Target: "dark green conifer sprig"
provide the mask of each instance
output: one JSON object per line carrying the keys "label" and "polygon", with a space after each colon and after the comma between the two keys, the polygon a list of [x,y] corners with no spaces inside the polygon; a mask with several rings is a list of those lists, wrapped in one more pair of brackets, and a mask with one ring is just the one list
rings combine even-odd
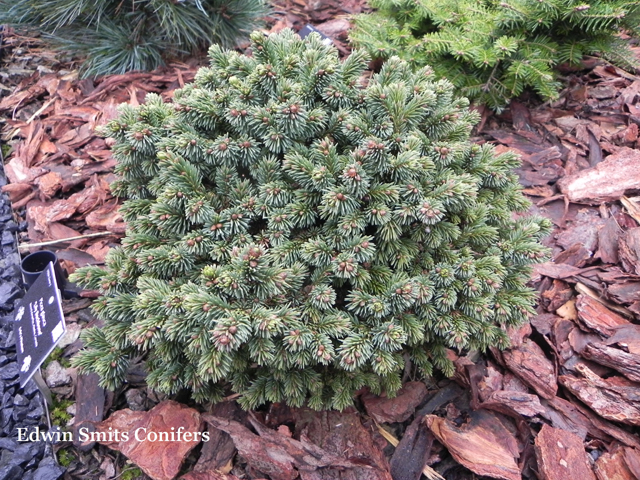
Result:
{"label": "dark green conifer sprig", "polygon": [[622,29],[636,37],[640,32],[640,1],[613,0],[513,0],[369,0],[377,12],[357,16],[351,38],[356,45],[367,49],[374,58],[386,59],[397,55],[417,66],[432,65],[437,76],[449,79],[462,93],[473,101],[499,110],[525,89],[532,89],[545,100],[557,98],[560,85],[556,78],[554,67],[563,62],[578,64],[585,55],[597,54],[624,68],[636,68],[638,64],[628,46],[618,35]]}
{"label": "dark green conifer sprig", "polygon": [[88,2],[84,0],[0,0],[0,24],[5,23],[36,28],[44,33],[53,45],[75,54],[86,56],[87,60],[82,65],[81,71],[84,76],[92,76],[119,73],[135,70],[151,70],[163,65],[165,60],[196,52],[209,46],[213,43],[219,43],[227,47],[233,47],[259,25],[267,11],[266,0],[105,0]]}
{"label": "dark green conifer sprig", "polygon": [[176,93],[173,105],[152,94],[141,107],[122,106],[120,117],[107,125],[106,132],[114,140],[120,180],[111,187],[115,193],[128,198],[121,210],[129,228],[121,247],[109,252],[106,271],[93,266],[77,270],[73,279],[104,294],[93,306],[105,327],[91,330],[85,338],[86,348],[73,361],[81,370],[99,372],[104,386],[114,389],[124,381],[129,358],[146,354],[150,387],[170,393],[189,387],[197,400],[216,400],[229,384],[248,409],[267,402],[284,401],[291,405],[341,409],[352,403],[353,392],[364,386],[393,395],[400,388],[403,371],[419,377],[430,375],[435,367],[450,375],[454,371],[445,348],[465,350],[507,345],[506,327],[525,321],[533,306],[534,293],[525,286],[532,263],[546,256],[538,239],[548,231],[548,222],[535,218],[512,221],[512,211],[525,211],[528,205],[511,170],[518,163],[514,154],[495,155],[491,146],[470,145],[467,136],[478,115],[468,110],[468,100],[454,97],[451,82],[436,79],[428,66],[417,71],[394,57],[364,87],[360,81],[368,56],[357,50],[341,64],[335,49],[325,46],[316,34],[303,41],[290,30],[275,35],[252,34],[252,58],[212,46],[210,67],[200,69],[194,82]]}

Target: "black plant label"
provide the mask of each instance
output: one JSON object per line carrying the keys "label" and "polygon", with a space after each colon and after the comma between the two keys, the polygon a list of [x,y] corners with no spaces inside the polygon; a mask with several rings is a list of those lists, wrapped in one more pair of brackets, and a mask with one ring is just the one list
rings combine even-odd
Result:
{"label": "black plant label", "polygon": [[324,34],[311,25],[309,23],[299,31],[299,36],[304,39],[305,38],[312,33],[317,33],[322,39],[322,43],[328,46],[333,44],[333,40],[329,37]]}
{"label": "black plant label", "polygon": [[50,262],[30,288],[18,306],[15,318],[14,327],[19,365],[20,385],[24,387],[64,335],[66,327],[62,309],[60,292],[57,287],[53,264]]}

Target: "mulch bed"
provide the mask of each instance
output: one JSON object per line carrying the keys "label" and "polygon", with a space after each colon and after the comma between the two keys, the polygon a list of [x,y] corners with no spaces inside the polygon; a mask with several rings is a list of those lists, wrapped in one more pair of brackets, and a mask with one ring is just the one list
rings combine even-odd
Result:
{"label": "mulch bed", "polygon": [[[12,325],[17,305],[24,293],[20,272],[20,257],[17,250],[16,233],[27,226],[17,224],[13,218],[10,202],[6,194],[0,192],[0,480],[45,479],[56,480],[62,476],[64,469],[57,465],[52,447],[43,440],[26,443],[18,443],[15,438],[18,429],[22,429],[23,433],[37,429],[48,430],[44,415],[45,411],[44,400],[34,381],[30,380],[24,388],[20,388],[15,336]],[[0,186],[6,185],[7,180],[0,164]]]}
{"label": "mulch bed", "polygon": [[[621,480],[640,478],[640,400],[640,197],[640,106],[640,78],[591,57],[580,71],[564,71],[567,86],[556,103],[544,104],[522,98],[499,116],[484,111],[473,141],[495,143],[499,151],[513,150],[521,155],[520,180],[533,204],[532,212],[551,218],[556,228],[546,242],[553,252],[553,261],[536,266],[532,285],[539,291],[540,303],[531,323],[510,332],[510,349],[463,356],[450,352],[456,366],[455,378],[408,383],[396,399],[379,398],[362,391],[355,410],[316,413],[275,404],[258,412],[242,412],[232,399],[214,406],[197,406],[213,440],[189,452],[181,472],[186,480],[283,479],[374,479],[417,480],[423,472],[427,478],[467,479],[471,478]],[[159,93],[166,99],[194,76],[198,62],[172,65],[155,72],[110,76],[95,80],[79,80],[34,40],[10,33],[5,40],[5,50],[17,72],[2,79],[0,102],[4,139],[14,145],[5,168],[11,183],[2,189],[10,195],[18,219],[26,221],[28,229],[20,237],[22,252],[38,249],[43,242],[58,253],[68,273],[85,264],[101,264],[108,250],[122,238],[125,227],[109,189],[114,162],[106,142],[94,130],[116,115],[119,102],[141,103],[148,92]],[[95,378],[79,376],[73,383],[57,387],[59,396],[76,400],[75,428],[88,422],[151,422],[160,414],[177,422],[186,411],[145,388],[143,371],[133,369],[128,388],[114,395],[97,388]],[[363,10],[361,1],[327,2],[279,0],[271,19],[272,30],[313,24],[335,40],[341,52],[348,53],[346,15]],[[88,478],[100,470],[105,480],[131,468],[124,457],[100,445],[76,445],[67,478]],[[87,308],[89,299],[66,300],[67,323],[82,326],[94,322]],[[140,454],[180,470],[181,460],[168,450],[158,449]],[[129,406],[138,415],[123,421],[109,412]],[[133,445],[106,443],[134,459]],[[63,358],[78,350],[76,340],[65,347]],[[146,472],[163,478],[152,466]],[[110,423],[97,423],[97,428],[107,428]]]}

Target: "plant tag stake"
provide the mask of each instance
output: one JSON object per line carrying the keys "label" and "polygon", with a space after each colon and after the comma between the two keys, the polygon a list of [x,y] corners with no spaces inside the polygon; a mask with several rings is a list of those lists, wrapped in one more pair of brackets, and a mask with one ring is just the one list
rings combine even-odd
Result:
{"label": "plant tag stake", "polygon": [[60,292],[57,286],[53,263],[51,261],[30,288],[20,303],[13,326],[16,340],[19,367],[20,387],[24,387],[62,338],[66,330],[66,326],[62,309]]}
{"label": "plant tag stake", "polygon": [[328,46],[333,44],[333,40],[329,37],[322,33],[310,24],[306,24],[299,32],[299,36],[303,39],[312,33],[317,33],[322,39],[322,43]]}

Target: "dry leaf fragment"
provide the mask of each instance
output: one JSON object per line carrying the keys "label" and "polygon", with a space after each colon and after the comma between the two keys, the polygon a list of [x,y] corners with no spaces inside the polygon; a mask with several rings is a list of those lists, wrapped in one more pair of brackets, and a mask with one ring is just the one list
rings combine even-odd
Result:
{"label": "dry leaf fragment", "polygon": [[57,191],[62,187],[62,178],[60,174],[56,172],[50,172],[35,179],[34,183],[38,186],[39,190],[45,198],[49,199],[54,196]]}
{"label": "dry leaf fragment", "polygon": [[[255,434],[239,422],[205,414],[204,419],[216,428],[229,434],[239,452],[252,467],[274,478],[285,480],[292,480],[304,474],[304,478],[323,478],[312,475],[318,469],[332,467],[361,470],[364,468],[369,478],[373,480],[391,480],[390,476],[381,469],[345,458],[343,451],[340,455],[335,455],[312,443],[295,439],[268,428],[253,419],[249,420],[260,435]],[[348,425],[344,425],[343,431],[348,430]]]}
{"label": "dry leaf fragment", "polygon": [[536,395],[514,391],[504,390],[492,393],[486,401],[482,402],[481,407],[503,413],[512,416],[514,412],[525,417],[533,417],[545,413],[546,409],[541,405],[539,397]]}
{"label": "dry leaf fragment", "polygon": [[[97,424],[97,431],[107,435],[116,430],[120,432],[128,432],[128,440],[124,440],[121,434],[120,441],[103,441],[99,442],[111,448],[119,451],[137,465],[150,477],[155,480],[171,480],[177,476],[184,459],[193,448],[201,442],[200,432],[202,432],[203,424],[199,413],[195,410],[173,401],[168,400],[162,402],[147,412],[137,412],[127,409],[116,411],[106,420]],[[158,434],[165,431],[168,438],[179,429],[182,434],[180,441],[148,441],[154,432]],[[136,437],[136,430],[139,437],[145,441],[139,441]],[[185,432],[189,432],[188,437]]]}
{"label": "dry leaf fragment", "polygon": [[346,460],[356,466],[345,470],[337,468],[322,468],[311,471],[300,469],[301,480],[359,480],[363,479],[372,480],[393,480],[389,471],[389,464],[379,445],[374,440],[371,429],[364,426],[360,415],[356,412],[351,411],[312,413],[307,410],[305,415],[304,411],[299,411],[296,427],[301,429],[300,438],[304,444],[317,446],[329,454]]}
{"label": "dry leaf fragment", "polygon": [[572,478],[583,480],[597,480],[589,465],[586,452],[581,438],[570,432],[544,425],[535,440],[535,448],[541,480],[565,480]]}
{"label": "dry leaf fragment", "polygon": [[625,147],[621,147],[617,153],[611,155],[594,167],[586,169],[560,179],[557,184],[561,192],[565,194],[570,201],[577,203],[599,204],[603,202],[619,200],[627,191],[637,190],[640,180],[640,151]]}
{"label": "dry leaf fragment", "polygon": [[640,355],[640,325],[632,324],[628,324],[619,327],[615,329],[615,333],[607,339],[606,344],[611,345],[617,344],[627,351],[636,355]]}
{"label": "dry leaf fragment", "polygon": [[505,480],[521,480],[522,476],[517,463],[519,456],[516,438],[504,425],[497,415],[487,411],[479,410],[471,413],[469,422],[458,427],[453,422],[434,415],[427,415],[426,420],[428,426],[436,437],[449,451],[456,461],[478,475]]}
{"label": "dry leaf fragment", "polygon": [[640,275],[640,227],[627,230],[624,234],[620,236],[619,243],[619,255],[621,263],[625,271],[633,274]]}
{"label": "dry leaf fragment", "polygon": [[99,240],[94,243],[87,248],[86,252],[95,258],[96,262],[99,264],[104,263],[107,255],[111,248],[108,244],[109,242],[106,240]]}
{"label": "dry leaf fragment", "polygon": [[622,303],[630,304],[640,300],[640,282],[626,282],[622,281],[621,283],[616,283],[609,285],[606,293],[616,301]]}
{"label": "dry leaf fragment", "polygon": [[613,334],[617,326],[629,324],[627,320],[621,316],[611,311],[602,304],[591,297],[584,295],[578,295],[576,302],[576,308],[578,312],[579,325],[584,328],[586,327],[587,331],[595,331],[607,337]]}
{"label": "dry leaf fragment", "polygon": [[403,422],[409,418],[415,412],[415,408],[423,401],[427,394],[427,390],[424,382],[407,382],[398,392],[397,396],[393,398],[382,397],[368,393],[361,397],[368,414],[379,423],[390,423]]}
{"label": "dry leaf fragment", "polygon": [[126,227],[119,212],[120,205],[114,202],[105,204],[89,213],[86,218],[87,225],[92,228],[99,230],[107,230],[116,233],[122,233]]}
{"label": "dry leaf fragment", "polygon": [[620,381],[615,377],[604,379],[600,377],[583,364],[578,364],[574,367],[584,378],[579,378],[569,375],[560,376],[558,380],[564,386],[574,395],[602,417],[606,419],[632,425],[640,426],[640,398],[637,393],[640,385],[629,382],[625,385],[620,385]]}
{"label": "dry leaf fragment", "polygon": [[599,364],[612,368],[620,373],[630,380],[636,382],[640,382],[640,355],[626,352],[622,350],[597,343],[593,344],[588,344],[581,353],[582,356]]}
{"label": "dry leaf fragment", "polygon": [[31,193],[33,189],[31,185],[26,183],[12,183],[3,186],[0,190],[4,193],[8,193],[10,199],[12,203],[14,203]]}
{"label": "dry leaf fragment", "polygon": [[554,397],[557,391],[557,385],[556,374],[554,365],[545,355],[541,348],[534,342],[530,339],[525,339],[521,346],[507,350],[502,353],[503,358],[508,368],[525,383],[533,388],[541,397],[546,398]]}
{"label": "dry leaf fragment", "polygon": [[240,480],[237,476],[215,471],[208,471],[206,472],[192,472],[188,473],[180,478],[180,480]]}
{"label": "dry leaf fragment", "polygon": [[577,402],[573,403],[558,397],[555,397],[549,401],[543,400],[544,407],[549,407],[544,417],[551,421],[554,427],[572,432],[580,437],[584,439],[587,434],[604,442],[609,443],[614,439],[627,446],[636,448],[640,448],[640,441],[638,437],[615,425],[603,419],[591,410]]}
{"label": "dry leaf fragment", "polygon": [[636,220],[640,225],[640,205],[636,202],[626,196],[622,196],[620,200],[627,210],[630,216]]}
{"label": "dry leaf fragment", "polygon": [[610,217],[606,221],[603,227],[598,232],[598,249],[594,256],[601,259],[603,263],[607,263],[616,264],[618,261],[618,238],[621,232],[621,229],[614,217]]}
{"label": "dry leaf fragment", "polygon": [[576,291],[581,294],[589,297],[601,304],[605,306],[605,307],[622,315],[631,318],[634,314],[628,309],[614,303],[608,301],[604,299],[595,291],[583,284],[578,281],[575,285]]}
{"label": "dry leaf fragment", "polygon": [[636,480],[637,478],[629,468],[625,460],[625,448],[615,448],[610,452],[606,452],[597,459],[594,466],[594,470],[598,480]]}
{"label": "dry leaf fragment", "polygon": [[542,275],[556,279],[562,279],[582,274],[582,269],[574,267],[574,266],[564,263],[544,262],[546,263],[536,264],[533,266],[534,274]]}

